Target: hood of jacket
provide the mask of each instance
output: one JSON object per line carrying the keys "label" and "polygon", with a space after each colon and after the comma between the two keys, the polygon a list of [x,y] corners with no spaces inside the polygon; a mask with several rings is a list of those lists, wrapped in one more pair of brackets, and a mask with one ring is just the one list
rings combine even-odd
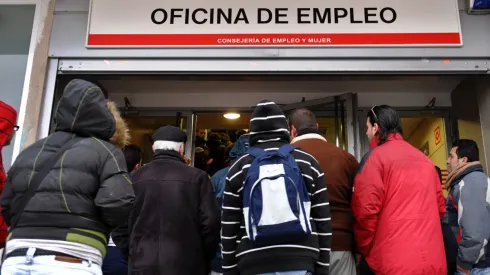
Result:
{"label": "hood of jacket", "polygon": [[14,127],[16,123],[17,117],[17,113],[15,109],[9,105],[2,101],[0,101],[0,150],[6,145],[9,137],[12,133],[13,130],[14,132]]}
{"label": "hood of jacket", "polygon": [[70,132],[83,137],[94,137],[111,142],[118,147],[123,147],[129,144],[130,138],[128,127],[122,118],[115,103],[107,101],[100,87],[90,82],[79,79],[74,79],[68,83],[60,100],[56,109],[55,116],[55,131],[59,131]]}

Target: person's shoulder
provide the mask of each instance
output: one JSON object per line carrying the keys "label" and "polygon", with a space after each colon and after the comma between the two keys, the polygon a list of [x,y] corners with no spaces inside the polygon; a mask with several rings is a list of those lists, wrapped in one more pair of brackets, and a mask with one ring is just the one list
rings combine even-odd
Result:
{"label": "person's shoulder", "polygon": [[471,182],[471,184],[473,184],[478,185],[478,186],[487,188],[490,184],[490,180],[486,174],[482,171],[473,171],[464,176],[462,179],[465,182]]}
{"label": "person's shoulder", "polygon": [[369,160],[380,157],[379,156],[379,150],[375,150],[379,147],[377,147],[369,150],[365,153],[360,162],[358,167],[358,171],[356,172],[360,173],[363,169],[368,161]]}
{"label": "person's shoulder", "polygon": [[229,169],[229,167],[225,167],[218,171],[211,177],[211,181],[218,181],[224,177],[226,177],[226,175]]}
{"label": "person's shoulder", "polygon": [[191,180],[204,178],[209,179],[210,179],[208,174],[204,171],[198,168],[196,168],[185,163],[178,163],[175,169],[184,176],[188,176]]}
{"label": "person's shoulder", "polygon": [[296,160],[305,161],[309,163],[318,162],[316,158],[312,154],[301,148],[297,146],[295,146],[296,148],[291,152],[293,156]]}
{"label": "person's shoulder", "polygon": [[239,171],[251,164],[254,158],[253,156],[247,153],[243,155],[233,162],[230,166],[227,173],[234,173],[237,171]]}

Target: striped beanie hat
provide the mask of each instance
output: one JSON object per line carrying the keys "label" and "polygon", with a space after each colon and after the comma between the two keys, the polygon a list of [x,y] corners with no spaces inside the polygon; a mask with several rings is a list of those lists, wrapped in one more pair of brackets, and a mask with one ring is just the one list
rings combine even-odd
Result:
{"label": "striped beanie hat", "polygon": [[258,143],[262,143],[274,141],[281,141],[289,143],[290,137],[288,123],[286,118],[280,107],[270,100],[264,100],[257,104],[250,121],[250,125],[249,129],[250,133],[250,141],[249,139],[250,147]]}

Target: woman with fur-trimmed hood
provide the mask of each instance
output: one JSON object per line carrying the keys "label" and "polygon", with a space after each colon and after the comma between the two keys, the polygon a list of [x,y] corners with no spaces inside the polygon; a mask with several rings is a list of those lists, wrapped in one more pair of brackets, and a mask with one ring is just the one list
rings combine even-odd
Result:
{"label": "woman with fur-trimmed hood", "polygon": [[[3,216],[9,225],[14,217],[21,215],[15,228],[10,228],[6,251],[6,259],[2,267],[2,274],[22,274],[24,270],[46,274],[87,274],[102,274],[101,267],[106,251],[108,237],[112,229],[123,224],[127,221],[134,199],[134,193],[128,175],[124,156],[120,148],[128,144],[129,140],[128,130],[114,103],[106,101],[101,89],[92,83],[83,80],[75,79],[67,85],[55,111],[55,132],[25,149],[18,157],[9,171],[6,185],[0,201]],[[64,144],[75,138],[75,144],[64,152],[41,183],[23,211],[17,210],[18,204],[35,175],[57,152]]]}

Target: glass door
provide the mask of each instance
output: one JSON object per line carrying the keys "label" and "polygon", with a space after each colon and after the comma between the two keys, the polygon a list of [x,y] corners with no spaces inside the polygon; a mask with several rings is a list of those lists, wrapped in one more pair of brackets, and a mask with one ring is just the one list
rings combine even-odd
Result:
{"label": "glass door", "polygon": [[296,109],[302,108],[306,108],[312,111],[316,116],[321,134],[326,138],[328,142],[332,143],[355,156],[358,160],[360,158],[359,145],[359,138],[356,114],[357,116],[357,94],[349,93],[335,96],[322,98],[280,106],[286,114]]}
{"label": "glass door", "polygon": [[127,108],[121,108],[121,113],[124,119],[127,123],[130,130],[131,138],[131,143],[140,147],[143,152],[143,163],[146,163],[152,160],[153,156],[153,148],[152,150],[153,141],[152,136],[155,130],[166,125],[173,125],[180,128],[187,133],[189,141],[186,146],[185,151],[186,158],[190,159],[191,155],[192,135],[190,136],[192,124],[193,115],[191,112],[171,111],[164,111],[147,109],[143,108],[139,109],[125,107]]}

